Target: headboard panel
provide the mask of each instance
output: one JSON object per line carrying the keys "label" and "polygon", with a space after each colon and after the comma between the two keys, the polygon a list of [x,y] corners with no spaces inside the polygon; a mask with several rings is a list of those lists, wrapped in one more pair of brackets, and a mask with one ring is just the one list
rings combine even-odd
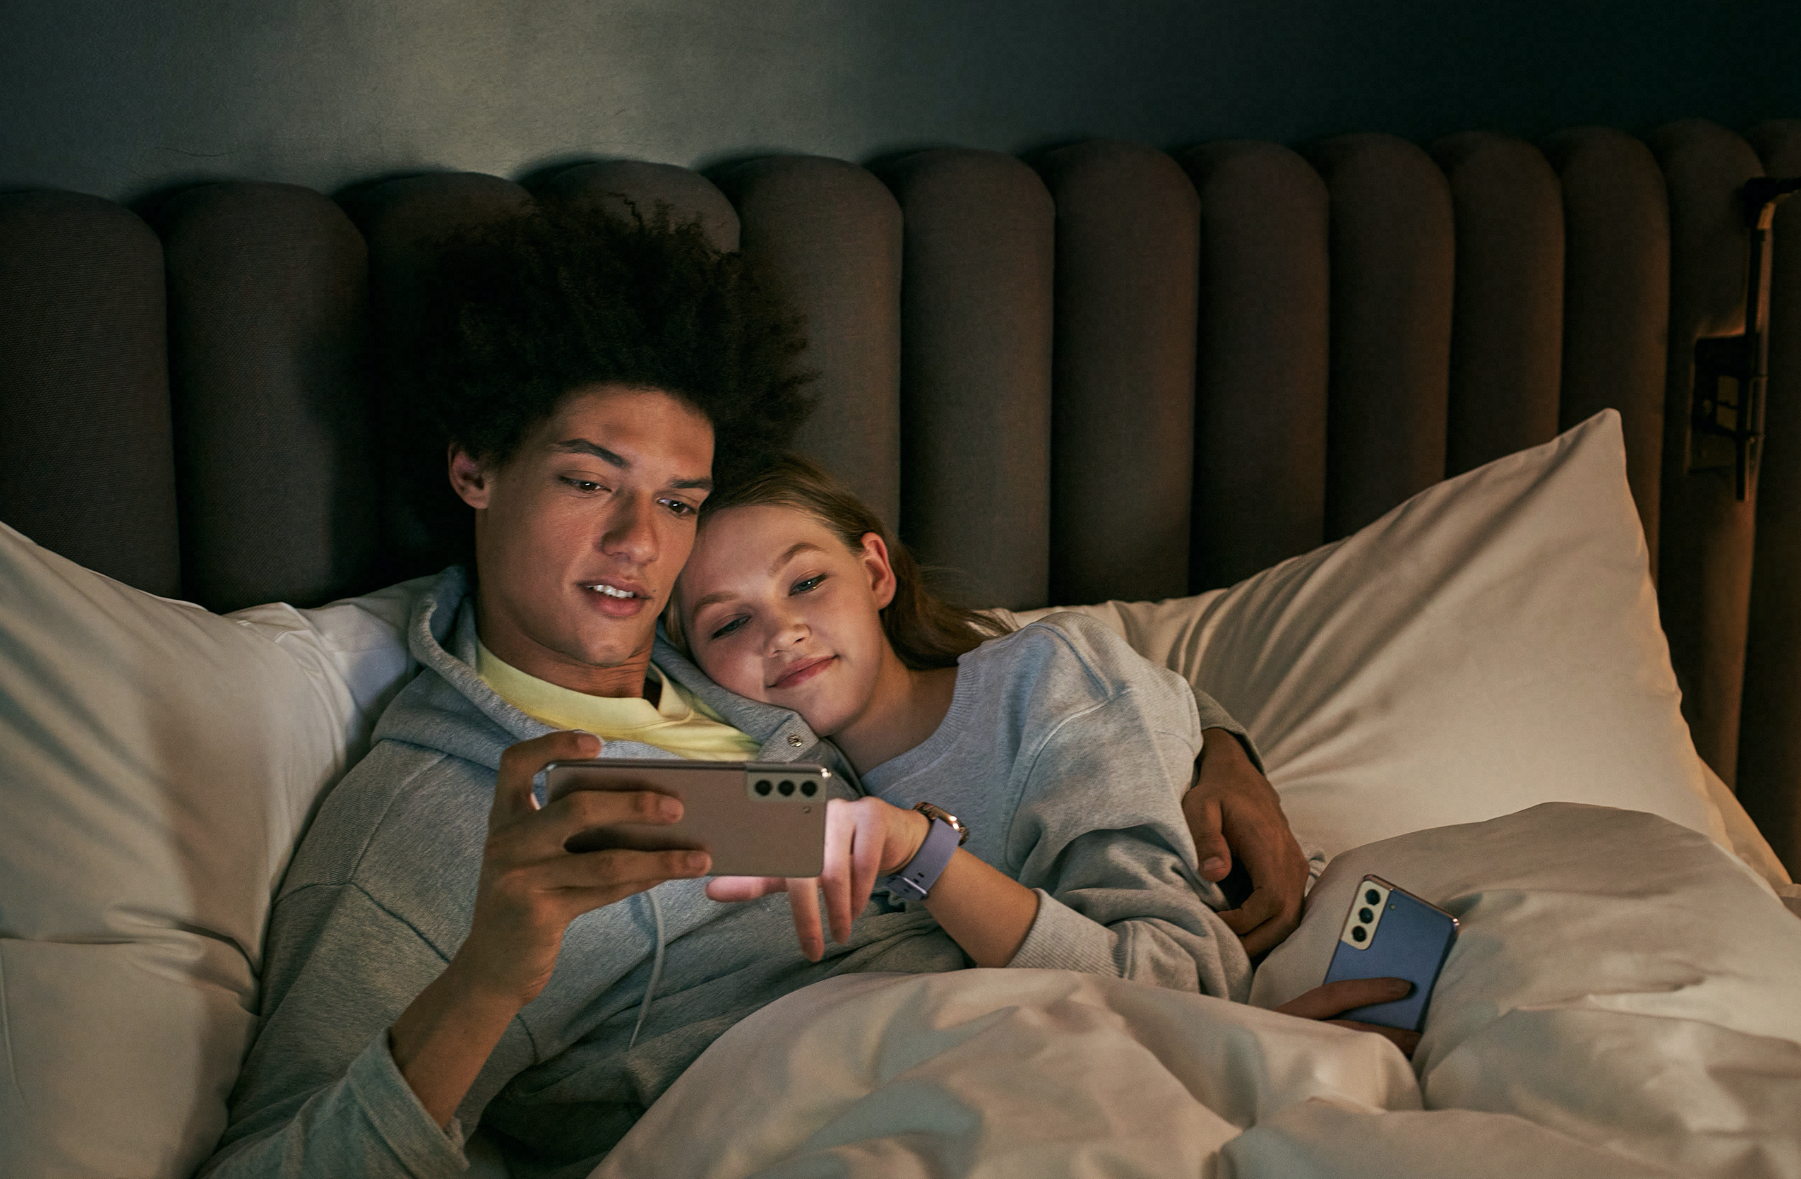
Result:
{"label": "headboard panel", "polygon": [[[1764,465],[1759,478],[1755,544],[1738,761],[1737,791],[1748,812],[1786,860],[1791,873],[1801,878],[1801,723],[1801,594],[1801,410],[1801,316],[1801,199],[1792,198],[1778,209],[1775,219],[1770,316],[1769,403]],[[1801,120],[1789,120],[1756,127],[1747,138],[1759,151],[1767,175],[1801,177]]]}
{"label": "headboard panel", "polygon": [[379,541],[374,464],[365,373],[367,334],[367,247],[340,206],[311,190],[287,185],[247,184],[205,186],[180,194],[159,219],[166,254],[172,411],[175,424],[183,594],[233,608],[281,598],[316,600],[375,575]]}
{"label": "headboard panel", "polygon": [[1187,593],[1194,452],[1194,396],[1200,217],[1196,190],[1170,156],[1139,145],[1093,142],[1050,152],[1040,167],[1056,208],[1050,599],[1077,603],[1113,597],[1155,600]]}
{"label": "headboard panel", "polygon": [[1628,479],[1645,532],[1653,570],[1657,565],[1663,431],[1665,343],[1669,320],[1669,213],[1664,181],[1650,150],[1639,140],[1607,128],[1580,128],[1552,137],[1545,150],[1561,181],[1565,244],[1560,428],[1567,429],[1609,406],[1621,411],[1627,454]]}
{"label": "headboard panel", "polygon": [[180,590],[177,506],[168,382],[163,253],[158,237],[139,219],[113,203],[77,194],[43,192],[0,195],[0,448],[0,518],[82,564],[153,592],[172,596]]}
{"label": "headboard panel", "polygon": [[1446,474],[1459,474],[1510,453],[1548,441],[1558,433],[1564,261],[1564,227],[1560,185],[1546,158],[1533,145],[1507,137],[1475,132],[1448,137],[1433,146],[1433,154],[1449,181],[1455,225],[1455,280],[1446,449]]}
{"label": "headboard panel", "polygon": [[812,391],[820,403],[795,443],[839,474],[892,529],[899,528],[901,491],[901,328],[902,214],[893,193],[869,172],[846,162],[818,157],[790,156],[751,161],[728,171],[721,181],[742,217],[744,248],[768,264],[808,319],[808,364],[820,373]]}
{"label": "headboard panel", "polygon": [[1728,783],[1734,782],[1754,531],[1753,503],[1736,500],[1730,471],[1688,475],[1691,454],[1701,457],[1687,423],[1694,378],[1693,352],[1698,337],[1734,334],[1744,329],[1747,252],[1743,216],[1737,196],[1746,179],[1763,174],[1760,160],[1743,139],[1713,124],[1695,120],[1664,127],[1649,140],[1669,189],[1671,205],[1671,280],[1658,578],[1663,622],[1676,666],[1684,670],[1684,706],[1700,752]]}
{"label": "headboard panel", "polygon": [[1193,524],[1189,571],[1191,587],[1225,586],[1324,542],[1329,352],[1329,206],[1325,183],[1300,155],[1284,147],[1249,141],[1226,141],[1193,149],[1181,157],[1200,196],[1202,210]]}
{"label": "headboard panel", "polygon": [[1131,144],[1087,143],[1047,154],[1036,171],[1009,155],[946,149],[908,155],[878,176],[844,161],[780,156],[724,168],[715,184],[688,169],[624,162],[579,165],[525,188],[488,175],[438,174],[385,182],[332,201],[285,185],[219,184],[180,193],[145,224],[115,204],[65,193],[0,196],[0,518],[73,558],[138,585],[226,609],[277,596],[306,603],[434,568],[420,525],[393,508],[393,447],[373,443],[393,373],[380,348],[412,306],[422,243],[460,225],[508,215],[533,201],[664,201],[701,217],[716,240],[764,256],[809,321],[822,405],[800,444],[849,479],[928,561],[961,569],[969,598],[1027,608],[1055,600],[1161,596],[1226,584],[1368,521],[1421,487],[1614,405],[1625,418],[1630,476],[1658,568],[1664,616],[1699,749],[1740,792],[1779,850],[1801,862],[1801,409],[1801,200],[1777,219],[1770,401],[1758,531],[1723,473],[1685,471],[1694,339],[1740,327],[1746,237],[1732,196],[1748,175],[1801,173],[1801,121],[1767,125],[1745,140],[1707,123],[1676,124],[1645,143],[1603,128],[1565,132],[1539,150],[1499,135],[1453,135],[1427,152],[1390,136],[1342,136],[1300,154],[1272,144],[1220,141],[1171,157]]}
{"label": "headboard panel", "polygon": [[1331,348],[1326,513],[1328,540],[1350,534],[1444,476],[1453,284],[1454,235],[1449,187],[1444,174],[1418,146],[1387,135],[1348,135],[1317,144],[1311,155],[1330,193]]}
{"label": "headboard panel", "polygon": [[917,153],[899,162],[891,178],[904,218],[902,309],[902,534],[927,564],[954,567],[969,579],[963,590],[975,598],[1010,607],[1045,603],[1049,593],[1052,318],[1054,214],[1049,195],[1036,173],[1011,155],[943,148]]}

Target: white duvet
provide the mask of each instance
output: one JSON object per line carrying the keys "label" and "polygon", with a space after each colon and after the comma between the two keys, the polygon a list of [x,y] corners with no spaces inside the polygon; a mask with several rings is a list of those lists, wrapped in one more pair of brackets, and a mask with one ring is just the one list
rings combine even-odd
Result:
{"label": "white duvet", "polygon": [[648,1176],[919,1179],[960,1176],[1302,1177],[1609,1176],[1801,1176],[1801,924],[1754,874],[1701,835],[1648,814],[1551,803],[1491,821],[1419,832],[1345,852],[1320,879],[1301,930],[1260,967],[1252,1002],[1271,1007],[1320,982],[1355,884],[1372,871],[1451,910],[1462,922],[1412,1066],[1383,1039],[1250,1007],[1118,980],[1054,971],[972,970],[937,976],[851,975],[809,988],[768,1007],[727,1033],[660,1099],[595,1173],[596,1178]]}

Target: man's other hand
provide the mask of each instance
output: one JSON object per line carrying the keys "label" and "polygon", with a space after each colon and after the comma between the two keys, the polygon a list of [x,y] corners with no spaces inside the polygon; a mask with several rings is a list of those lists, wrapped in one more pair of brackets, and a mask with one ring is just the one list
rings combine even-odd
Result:
{"label": "man's other hand", "polygon": [[1195,843],[1202,877],[1217,884],[1231,872],[1234,854],[1248,873],[1253,889],[1239,906],[1220,914],[1254,960],[1268,953],[1298,927],[1308,872],[1308,862],[1292,832],[1272,786],[1250,760],[1237,738],[1224,728],[1207,729],[1194,783],[1181,802]]}

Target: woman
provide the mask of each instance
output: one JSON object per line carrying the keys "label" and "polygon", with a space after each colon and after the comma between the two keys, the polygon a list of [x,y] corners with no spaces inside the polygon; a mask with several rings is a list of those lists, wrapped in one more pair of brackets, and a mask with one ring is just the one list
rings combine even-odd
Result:
{"label": "woman", "polygon": [[[1243,1000],[1248,992],[1250,961],[1216,910],[1226,906],[1217,886],[1202,880],[1180,804],[1202,746],[1203,725],[1194,694],[1180,676],[1146,661],[1099,622],[1074,614],[1055,615],[1010,633],[985,616],[951,607],[928,593],[913,562],[862,503],[806,460],[788,458],[754,480],[707,503],[695,546],[672,597],[666,628],[713,680],[743,696],[796,710],[819,734],[830,735],[861,776],[866,798],[829,805],[825,870],[819,880],[721,878],[707,890],[717,900],[743,900],[786,889],[803,951],[816,960],[824,949],[817,893],[825,892],[828,927],[841,941],[881,881],[895,904],[922,904],[976,965],[1075,969]],[[1323,988],[1292,1005],[1296,1014],[1331,1015],[1334,993]]]}

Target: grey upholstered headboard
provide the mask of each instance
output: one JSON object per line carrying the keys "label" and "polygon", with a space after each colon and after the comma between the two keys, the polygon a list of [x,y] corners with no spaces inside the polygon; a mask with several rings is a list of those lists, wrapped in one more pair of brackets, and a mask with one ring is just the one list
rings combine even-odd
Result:
{"label": "grey upholstered headboard", "polygon": [[1768,432],[1758,497],[1738,503],[1728,473],[1687,470],[1694,341],[1742,330],[1747,237],[1735,195],[1749,176],[1801,174],[1801,120],[1738,135],[1706,122],[1677,123],[1642,141],[1608,129],[1575,129],[1541,145],[1471,132],[1422,148],[1384,135],[1346,135],[1297,152],[1265,142],[1218,142],[1173,155],[1112,141],[1078,144],[1027,162],[986,151],[926,150],[873,170],[813,156],[758,159],[707,177],[676,167],[609,161],[572,167],[527,190],[489,175],[433,174],[374,184],[332,199],[300,188],[246,182],[195,187],[138,214],[97,198],[46,191],[0,195],[0,519],[66,555],[140,587],[226,609],[280,597],[307,605],[426,570],[383,506],[382,456],[371,430],[383,383],[380,326],[401,311],[417,244],[453,226],[544,200],[660,199],[702,217],[717,241],[766,256],[808,317],[821,406],[800,444],[852,482],[929,562],[961,569],[973,600],[1011,606],[1173,596],[1224,584],[1361,526],[1421,487],[1552,435],[1608,405],[1624,414],[1632,485],[1656,560],[1664,618],[1698,748],[1740,796],[1793,870],[1801,869],[1801,279],[1801,207],[1776,221]]}

